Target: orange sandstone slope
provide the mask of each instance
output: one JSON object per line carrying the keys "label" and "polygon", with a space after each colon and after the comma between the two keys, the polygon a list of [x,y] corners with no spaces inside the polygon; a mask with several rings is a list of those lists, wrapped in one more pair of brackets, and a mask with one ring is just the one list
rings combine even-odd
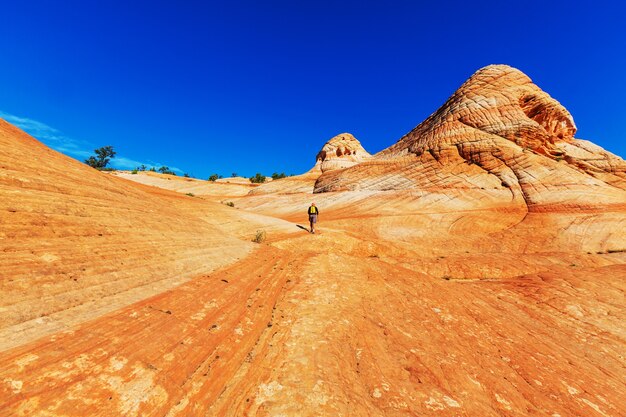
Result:
{"label": "orange sandstone slope", "polygon": [[242,221],[239,212],[222,205],[131,183],[97,171],[75,160],[53,151],[10,124],[0,119],[0,276],[0,350],[61,330],[176,286],[192,277],[231,263],[248,254],[252,248],[250,241],[255,225],[265,224],[261,216],[245,220],[248,230],[242,229],[242,240],[235,225]]}
{"label": "orange sandstone slope", "polygon": [[140,171],[135,174],[125,171],[111,172],[110,174],[136,182],[186,194],[192,194],[195,196],[204,196],[210,198],[219,197],[217,198],[222,199],[233,196],[242,196],[247,194],[256,186],[250,183],[249,179],[241,178],[230,178],[218,180],[214,182],[193,178],[189,178],[147,171]]}
{"label": "orange sandstone slope", "polygon": [[490,193],[497,199],[513,200],[514,205],[526,206],[530,210],[558,209],[566,206],[577,209],[626,203],[626,161],[589,142],[573,138],[576,128],[572,117],[566,109],[539,88],[521,71],[505,65],[491,65],[476,72],[448,99],[444,105],[395,144],[377,154],[370,160],[348,168],[322,174],[315,186],[315,192],[347,190],[397,190],[401,189],[442,190],[453,194],[468,190],[481,194]]}
{"label": "orange sandstone slope", "polygon": [[[549,155],[550,143],[526,150],[503,136],[483,137],[485,127],[473,128],[478,146],[469,163],[452,143],[469,143],[465,134],[454,142],[456,113],[423,127],[428,133],[449,118],[451,128],[421,154],[406,141],[366,160],[353,160],[356,144],[349,137],[338,138],[316,168],[300,178],[286,178],[254,189],[272,191],[233,198],[237,209],[96,173],[35,143],[19,146],[2,138],[13,152],[13,163],[2,154],[2,194],[28,196],[41,207],[52,199],[40,189],[59,186],[55,197],[64,203],[47,212],[40,208],[34,219],[47,221],[41,230],[70,232],[67,258],[58,263],[44,252],[63,246],[55,239],[17,240],[21,247],[9,247],[13,267],[3,271],[3,277],[38,278],[41,285],[21,288],[30,305],[38,306],[34,296],[56,291],[64,300],[63,273],[84,258],[88,273],[103,282],[117,278],[94,275],[109,262],[132,283],[146,271],[137,261],[157,262],[162,277],[173,267],[171,262],[159,260],[166,254],[180,255],[181,268],[213,244],[212,236],[221,233],[237,248],[246,231],[272,227],[269,242],[237,262],[210,274],[200,273],[180,285],[115,307],[107,314],[0,352],[0,415],[49,416],[517,416],[623,416],[626,367],[624,361],[626,310],[624,303],[626,269],[622,177],[619,160],[588,145],[591,155],[576,153],[579,166]],[[314,197],[322,209],[319,234],[311,235],[290,224],[299,234],[285,233],[284,222],[263,217],[259,213],[301,222],[315,182],[318,192]],[[107,243],[108,252],[92,256],[100,247],[87,235],[84,242],[73,236],[89,229],[81,221],[108,225]],[[50,154],[49,176],[36,182],[37,162],[22,173],[17,162],[21,152],[41,158]],[[74,200],[91,191],[99,209],[86,207],[74,217]],[[138,237],[123,247],[124,221],[152,245],[145,252]],[[546,122],[545,132],[556,132],[554,142],[572,158],[576,151],[566,146],[553,122]],[[31,277],[20,267],[40,262],[51,261]],[[562,166],[578,174],[567,184],[559,183]],[[533,119],[543,121],[562,111],[555,105]],[[174,243],[192,242],[196,252],[187,253]],[[26,215],[13,207],[2,215]],[[491,157],[503,161],[489,172]],[[52,283],[41,278],[61,270]],[[33,224],[22,223],[21,231],[33,232]],[[186,193],[183,183],[167,186]],[[155,204],[158,210],[132,213]],[[508,123],[535,125],[524,120]],[[227,249],[215,251],[226,258]]]}

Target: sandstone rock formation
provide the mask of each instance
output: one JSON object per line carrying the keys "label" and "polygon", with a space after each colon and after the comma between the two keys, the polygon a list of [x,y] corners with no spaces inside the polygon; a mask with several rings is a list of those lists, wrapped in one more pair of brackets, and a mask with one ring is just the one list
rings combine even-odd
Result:
{"label": "sandstone rock formation", "polygon": [[239,196],[246,195],[254,187],[247,178],[231,178],[218,180],[214,182],[190,178],[181,177],[147,171],[132,173],[122,171],[120,172],[112,172],[111,175],[127,179],[136,182],[186,194],[190,193],[196,196],[215,197],[220,197]]}
{"label": "sandstone rock formation", "polygon": [[222,178],[215,181],[217,183],[228,183],[233,184],[250,185],[251,183],[250,179],[248,178],[237,176],[238,177],[234,177]]}
{"label": "sandstone rock formation", "polygon": [[316,167],[303,174],[284,178],[261,184],[257,187],[250,190],[248,194],[252,195],[292,194],[301,193],[311,193],[315,184],[321,173],[319,168]]}
{"label": "sandstone rock formation", "polygon": [[370,158],[371,156],[362,146],[360,142],[349,133],[342,133],[330,139],[322,148],[316,157],[316,164],[322,172],[333,171],[331,170],[341,169],[353,166]]}
{"label": "sandstone rock formation", "polygon": [[582,209],[601,204],[622,204],[626,201],[623,190],[626,190],[626,161],[588,142],[574,139],[576,128],[569,112],[518,70],[504,65],[492,65],[479,70],[462,85],[446,102],[442,107],[391,147],[382,151],[371,160],[341,171],[324,173],[316,183],[315,192],[346,190],[449,189],[460,191],[465,189],[506,191],[495,197],[508,199],[512,196],[516,204],[526,206],[529,210],[556,208],[566,205]]}
{"label": "sandstone rock formation", "polygon": [[[123,174],[124,179],[98,172],[50,150],[8,124],[0,122],[0,342],[0,417],[9,416],[486,416],[624,416],[626,329],[626,214],[623,161],[591,143],[574,139],[575,127],[568,112],[516,70],[502,65],[479,70],[440,110],[389,149],[362,161],[339,159],[322,172],[323,161],[306,174],[275,181],[244,195],[239,184],[211,184],[159,176]],[[305,233],[306,208],[313,198],[321,210],[316,236]],[[256,230],[267,230],[268,240],[259,246],[248,242]],[[226,189],[236,208],[213,202],[223,198]],[[341,138],[335,146],[345,157]],[[184,195],[194,189],[201,198]]]}
{"label": "sandstone rock formation", "polygon": [[[0,350],[61,330],[176,286],[196,275],[208,272],[241,258],[253,248],[247,235],[243,240],[225,228],[224,223],[240,221],[238,213],[225,206],[152,187],[144,187],[95,170],[82,163],[53,151],[5,121],[0,120],[0,277],[0,312]],[[136,178],[154,178],[149,176],[127,174]]]}
{"label": "sandstone rock formation", "polygon": [[555,100],[532,83],[530,78],[517,69],[504,65],[492,65],[481,69],[474,74],[448,99],[444,105],[395,144],[380,154],[389,155],[408,153],[419,155],[432,149],[484,139],[489,134],[508,139],[521,147],[526,148],[541,154],[554,156],[555,141],[571,142],[576,131],[576,127],[570,113]]}
{"label": "sandstone rock formation", "polygon": [[303,174],[285,178],[270,184],[264,184],[250,191],[250,195],[285,194],[310,193],[313,191],[316,182],[322,173],[354,166],[371,158],[371,155],[365,150],[357,139],[349,133],[342,133],[332,138],[326,142],[316,156],[316,162],[312,169]]}

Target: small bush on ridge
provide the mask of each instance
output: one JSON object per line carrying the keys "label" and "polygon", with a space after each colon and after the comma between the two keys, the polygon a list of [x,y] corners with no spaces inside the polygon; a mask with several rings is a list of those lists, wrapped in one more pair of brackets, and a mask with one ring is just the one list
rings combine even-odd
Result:
{"label": "small bush on ridge", "polygon": [[254,242],[259,244],[266,240],[266,232],[262,230],[257,230],[255,237],[251,240]]}

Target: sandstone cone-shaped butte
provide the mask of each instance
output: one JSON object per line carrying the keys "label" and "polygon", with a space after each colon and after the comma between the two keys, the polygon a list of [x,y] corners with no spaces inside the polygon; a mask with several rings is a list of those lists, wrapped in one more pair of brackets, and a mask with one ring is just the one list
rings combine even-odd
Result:
{"label": "sandstone cone-shaped butte", "polygon": [[264,184],[250,191],[250,195],[309,193],[313,191],[316,182],[322,173],[351,167],[371,158],[371,156],[354,136],[348,133],[342,133],[330,139],[322,148],[318,153],[316,157],[316,162],[312,169],[305,173],[300,175],[288,177],[268,184]]}
{"label": "sandstone cone-shaped butte", "polygon": [[402,138],[398,143],[383,151],[382,155],[399,154],[406,152],[420,154],[430,149],[434,149],[479,139],[486,133],[505,138],[521,146],[543,154],[551,154],[557,141],[571,142],[576,129],[573,118],[563,106],[531,82],[530,78],[517,69],[503,65],[492,65],[481,69],[474,74],[452,95],[440,109]]}
{"label": "sandstone cone-shaped butte", "polygon": [[340,172],[331,172],[323,175],[316,184],[316,192],[352,189],[375,190],[406,189],[470,189],[479,190],[508,189],[516,202],[530,209],[569,206],[583,208],[600,204],[620,204],[625,202],[624,191],[626,187],[626,163],[621,159],[588,142],[572,138],[576,130],[573,119],[567,110],[535,85],[528,77],[518,70],[504,65],[492,65],[479,70],[453,94],[441,108],[392,146],[376,155],[373,159]]}
{"label": "sandstone cone-shaped butte", "polygon": [[353,166],[370,158],[371,156],[362,146],[360,142],[352,135],[348,133],[342,133],[329,140],[322,148],[316,157],[316,166],[319,166],[322,172],[345,168]]}

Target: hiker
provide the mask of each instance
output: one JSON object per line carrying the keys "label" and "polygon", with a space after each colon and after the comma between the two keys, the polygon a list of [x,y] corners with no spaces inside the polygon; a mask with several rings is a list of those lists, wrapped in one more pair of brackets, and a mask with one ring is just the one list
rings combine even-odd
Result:
{"label": "hiker", "polygon": [[317,216],[318,218],[319,211],[315,204],[316,203],[311,203],[311,205],[308,209],[309,220],[310,224],[310,230],[312,234],[315,234],[315,230],[314,228],[317,221]]}

